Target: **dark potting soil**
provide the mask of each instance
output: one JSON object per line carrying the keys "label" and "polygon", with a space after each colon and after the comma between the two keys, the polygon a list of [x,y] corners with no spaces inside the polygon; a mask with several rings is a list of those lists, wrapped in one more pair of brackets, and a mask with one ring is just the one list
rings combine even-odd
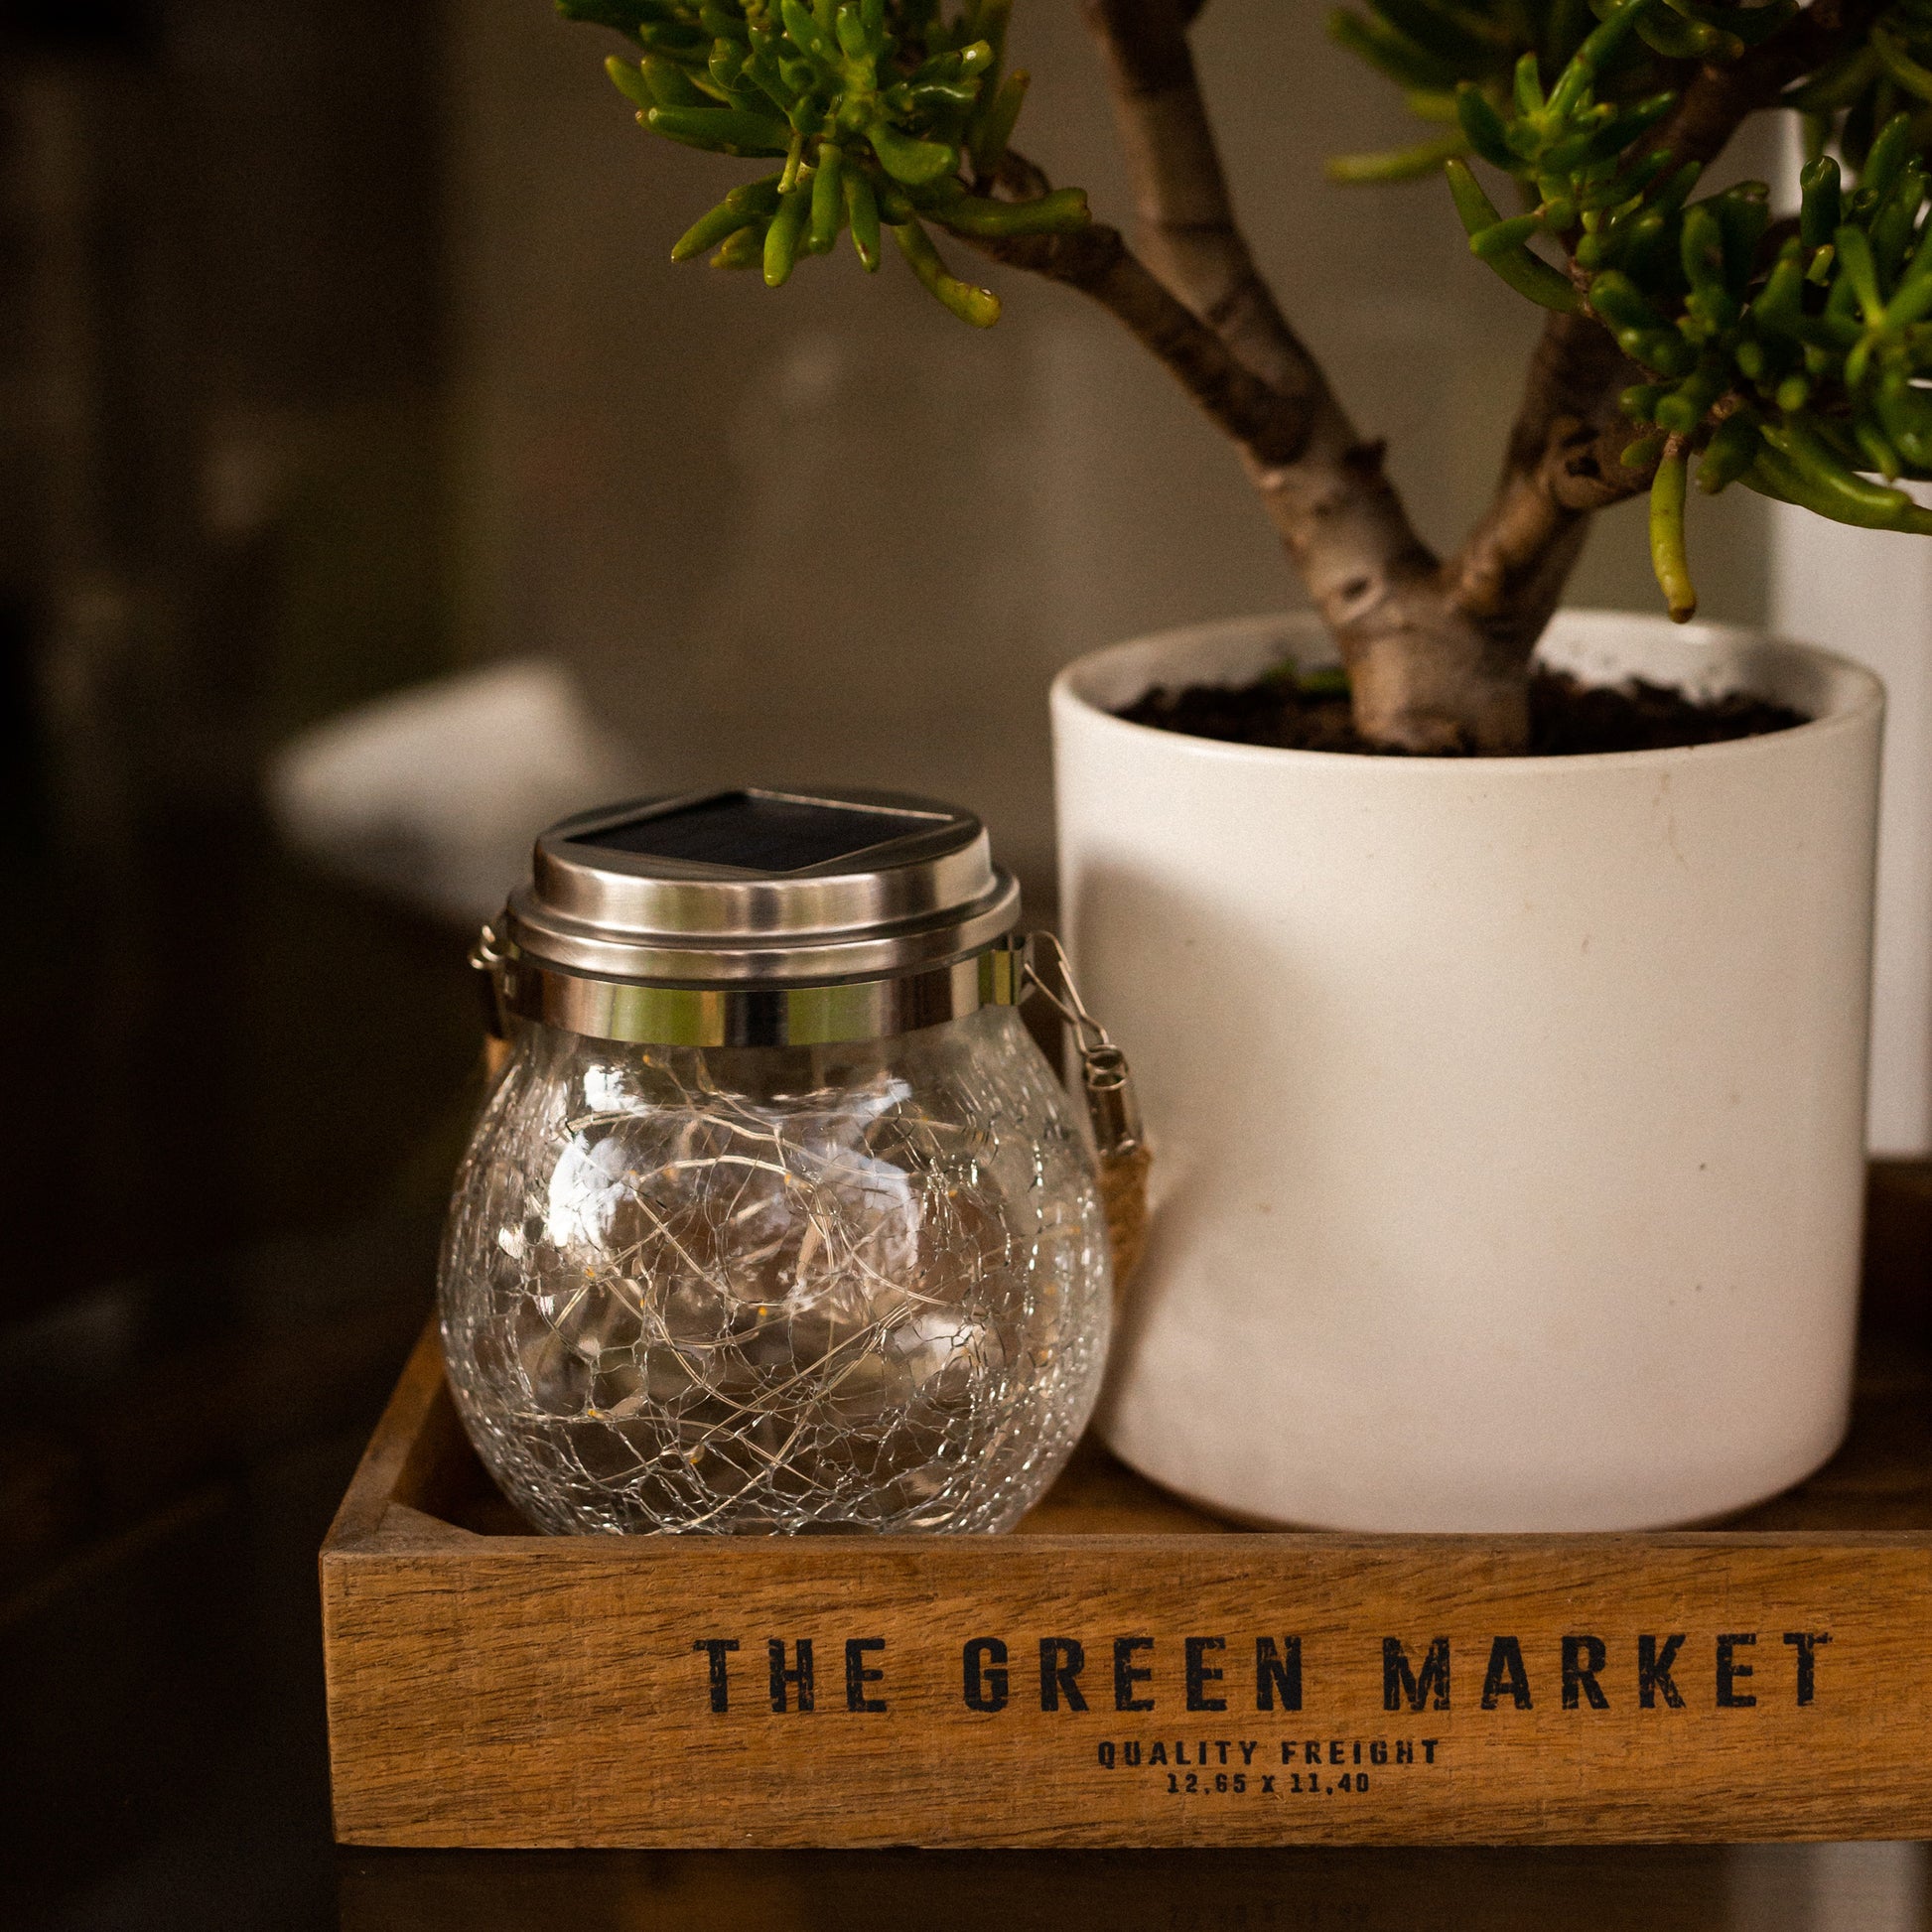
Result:
{"label": "dark potting soil", "polygon": [[[1565,672],[1539,667],[1532,671],[1529,756],[1564,756],[1677,748],[1711,744],[1784,730],[1809,721],[1789,707],[1740,693],[1703,699],[1637,678],[1615,687],[1588,685]],[[1317,674],[1306,688],[1287,675],[1272,674],[1240,688],[1195,684],[1180,689],[1157,688],[1117,714],[1130,722],[1223,742],[1330,752],[1401,756],[1366,742],[1356,731],[1337,674]]]}

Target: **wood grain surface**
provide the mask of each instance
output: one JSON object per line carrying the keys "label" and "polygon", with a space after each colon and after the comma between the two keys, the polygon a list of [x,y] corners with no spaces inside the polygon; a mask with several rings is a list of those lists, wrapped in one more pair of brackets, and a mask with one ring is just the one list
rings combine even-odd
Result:
{"label": "wood grain surface", "polygon": [[[431,1333],[414,1355],[323,1550],[322,1569],[338,1835],[350,1843],[423,1846],[1133,1846],[1700,1841],[1932,1835],[1932,1370],[1918,1345],[1893,1336],[1872,1352],[1852,1442],[1821,1477],[1730,1527],[1660,1535],[1414,1538],[1241,1533],[1164,1495],[1090,1449],[1014,1538],[764,1540],[543,1538],[523,1534],[461,1437]],[[799,1709],[800,1643],[810,1645],[811,1709]]]}

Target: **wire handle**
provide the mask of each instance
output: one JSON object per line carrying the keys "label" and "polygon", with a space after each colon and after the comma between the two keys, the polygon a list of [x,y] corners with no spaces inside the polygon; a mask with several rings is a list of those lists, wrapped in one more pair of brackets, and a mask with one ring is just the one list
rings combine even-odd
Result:
{"label": "wire handle", "polygon": [[1098,1160],[1102,1196],[1107,1218],[1117,1298],[1138,1264],[1149,1232],[1148,1179],[1151,1163],[1139,1105],[1126,1055],[1084,1004],[1060,940],[1048,930],[1031,935],[1033,946],[1044,945],[1051,952],[1062,992],[1056,993],[1034,968],[1030,946],[1023,982],[1047,1000],[1073,1032],[1080,1054],[1082,1086]]}
{"label": "wire handle", "polygon": [[477,976],[476,984],[481,1002],[486,1038],[499,1044],[508,1040],[510,1029],[501,976],[504,961],[492,926],[486,923],[482,926],[478,939],[467,955],[467,963]]}
{"label": "wire handle", "polygon": [[1140,1151],[1144,1141],[1143,1122],[1127,1058],[1083,1001],[1060,940],[1054,933],[1042,931],[1032,935],[1035,945],[1044,944],[1051,952],[1064,997],[1048,986],[1030,961],[1025,968],[1025,981],[1050,1003],[1075,1034],[1081,1060],[1082,1083],[1097,1152],[1105,1159],[1124,1157]]}

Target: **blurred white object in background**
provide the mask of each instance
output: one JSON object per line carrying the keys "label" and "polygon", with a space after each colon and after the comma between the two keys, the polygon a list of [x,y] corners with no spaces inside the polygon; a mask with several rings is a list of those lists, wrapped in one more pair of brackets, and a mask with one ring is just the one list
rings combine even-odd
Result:
{"label": "blurred white object in background", "polygon": [[520,659],[419,685],[334,717],[287,742],[270,760],[265,780],[271,811],[288,844],[341,874],[439,915],[473,924],[491,915],[526,870],[532,841],[546,824],[633,789],[635,775],[619,742],[594,720],[568,672],[552,662]]}
{"label": "blurred white object in background", "polygon": [[1887,690],[1882,765],[1868,1127],[1868,1144],[1877,1155],[1917,1155],[1932,1150],[1932,545],[1924,539],[1840,525],[1786,504],[1772,506],[1772,627],[1777,633],[1842,651],[1879,673]]}
{"label": "blurred white object in background", "polygon": [[[1770,510],[1770,626],[1775,633],[1845,653],[1876,671],[1886,686],[1887,708],[1882,750],[1867,1138],[1872,1154],[1902,1158],[1932,1153],[1932,545],[1903,535],[1837,524],[1791,505],[1771,503]],[[1797,116],[1786,116],[1776,168],[1780,207],[1796,209],[1800,156]]]}

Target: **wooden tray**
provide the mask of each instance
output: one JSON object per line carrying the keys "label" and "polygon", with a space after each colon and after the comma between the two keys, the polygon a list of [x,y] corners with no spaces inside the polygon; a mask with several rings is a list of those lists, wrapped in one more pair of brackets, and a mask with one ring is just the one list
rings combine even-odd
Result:
{"label": "wooden tray", "polygon": [[1932,1836],[1932,1353],[1891,1335],[1868,1347],[1852,1439],[1818,1478],[1723,1528],[1672,1534],[1433,1538],[1242,1533],[1166,1496],[1090,1447],[1013,1538],[763,1540],[546,1538],[529,1535],[482,1470],[457,1422],[432,1331],[415,1350],[322,1550],[321,1568],[337,1833],[349,1844],[470,1847],[1098,1846],[1615,1842]]}

